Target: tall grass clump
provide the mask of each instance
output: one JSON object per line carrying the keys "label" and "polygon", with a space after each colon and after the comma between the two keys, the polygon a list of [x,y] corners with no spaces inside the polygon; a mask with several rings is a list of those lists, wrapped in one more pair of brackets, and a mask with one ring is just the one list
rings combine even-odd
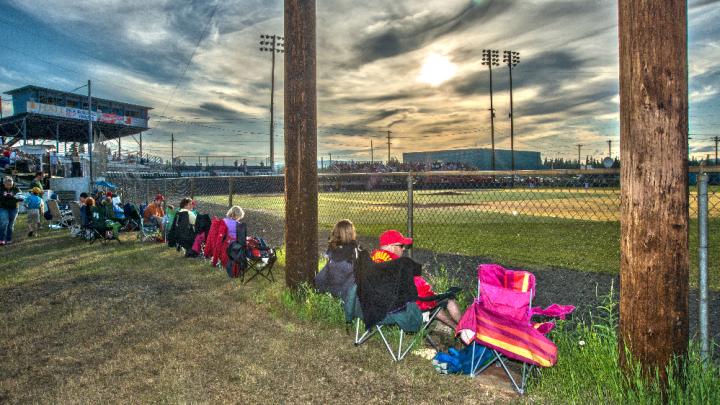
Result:
{"label": "tall grass clump", "polygon": [[[451,276],[448,272],[447,268],[442,264],[436,271],[431,273],[429,272],[425,275],[428,282],[432,287],[433,290],[438,294],[445,292],[451,287],[462,286],[461,282]],[[456,300],[460,308],[465,308],[472,302],[475,297],[474,290],[469,291],[463,290],[456,295]]]}
{"label": "tall grass clump", "polygon": [[[649,382],[643,377],[640,365],[628,356],[628,374],[623,373],[618,357],[618,305],[611,288],[610,294],[604,297],[598,313],[587,321],[580,321],[576,323],[560,322],[550,337],[558,346],[558,362],[554,367],[542,370],[542,376],[532,382],[531,395],[543,403],[585,404],[590,403],[627,404],[665,404],[661,390],[657,383]],[[680,366],[675,364],[668,367],[668,384],[665,401],[675,404],[720,404],[720,366],[710,361],[703,366],[697,345],[691,344],[686,361]]]}
{"label": "tall grass clump", "polygon": [[295,291],[288,289],[283,289],[280,295],[280,301],[284,309],[294,314],[300,319],[306,321],[313,321],[326,324],[330,326],[345,326],[345,319],[342,302],[328,293],[319,293],[310,284],[303,284]]}

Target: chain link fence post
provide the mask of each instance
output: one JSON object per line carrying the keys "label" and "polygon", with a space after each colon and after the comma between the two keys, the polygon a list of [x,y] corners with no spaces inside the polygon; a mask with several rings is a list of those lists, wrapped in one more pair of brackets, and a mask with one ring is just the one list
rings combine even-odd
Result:
{"label": "chain link fence post", "polygon": [[699,262],[699,325],[701,341],[701,358],[705,363],[709,358],[708,317],[708,183],[709,177],[705,172],[698,174],[698,224],[699,234],[698,244]]}
{"label": "chain link fence post", "polygon": [[234,182],[233,181],[233,177],[228,177],[228,191],[229,195],[228,200],[228,208],[229,208],[233,206],[233,196],[234,192],[233,187]]}
{"label": "chain link fence post", "polygon": [[[412,238],[413,236],[413,218],[414,204],[413,179],[412,172],[408,172],[407,181],[407,237]],[[412,258],[413,249],[407,249],[408,256]]]}
{"label": "chain link fence post", "polygon": [[194,200],[195,198],[195,183],[194,178],[191,177],[189,180],[189,190],[190,198]]}

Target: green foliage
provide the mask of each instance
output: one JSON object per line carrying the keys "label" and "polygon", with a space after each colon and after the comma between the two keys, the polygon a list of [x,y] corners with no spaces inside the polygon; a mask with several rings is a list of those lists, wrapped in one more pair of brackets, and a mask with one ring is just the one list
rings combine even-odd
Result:
{"label": "green foliage", "polygon": [[[434,272],[425,274],[426,279],[436,293],[442,293],[446,291],[451,287],[458,287],[462,285],[460,281],[450,275],[447,269],[443,264]],[[474,292],[463,290],[457,294],[456,300],[460,308],[465,308],[474,300]]]}
{"label": "green foliage", "polygon": [[280,296],[280,301],[284,309],[294,314],[299,318],[306,321],[314,321],[334,326],[340,326],[345,325],[345,318],[341,301],[335,298],[328,293],[319,293],[311,286],[307,284],[303,284],[296,292],[288,289],[283,289]]}
{"label": "green foliage", "polygon": [[[545,403],[585,404],[590,403],[625,404],[663,404],[660,387],[655,383],[649,383],[643,378],[640,365],[627,355],[629,363],[627,376],[621,370],[618,357],[617,313],[617,303],[611,290],[598,308],[599,312],[588,322],[578,322],[574,324],[561,321],[549,337],[557,344],[559,352],[558,362],[554,367],[544,370],[540,379],[534,381],[530,391],[534,397]],[[703,404],[720,403],[720,365],[710,362],[704,369],[697,346],[692,344],[687,358],[681,367],[676,363],[668,367],[668,403],[679,404]]]}

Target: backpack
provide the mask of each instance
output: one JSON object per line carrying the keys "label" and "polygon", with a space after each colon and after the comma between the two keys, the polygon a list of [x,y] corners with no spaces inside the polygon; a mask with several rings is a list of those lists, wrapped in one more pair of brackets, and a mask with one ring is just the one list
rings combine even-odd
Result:
{"label": "backpack", "polygon": [[267,245],[263,239],[258,237],[252,236],[248,236],[246,239],[246,253],[247,257],[258,258],[266,258],[270,257],[271,253],[271,249]]}

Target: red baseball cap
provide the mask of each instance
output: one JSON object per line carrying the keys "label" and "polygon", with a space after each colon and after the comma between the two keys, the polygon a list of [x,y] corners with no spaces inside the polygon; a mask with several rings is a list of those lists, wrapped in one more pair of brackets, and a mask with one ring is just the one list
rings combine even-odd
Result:
{"label": "red baseball cap", "polygon": [[106,197],[111,197],[113,196],[112,192],[108,191],[106,194]]}
{"label": "red baseball cap", "polygon": [[403,234],[396,230],[389,230],[382,233],[379,238],[379,245],[382,246],[397,244],[412,245],[414,239],[404,237]]}
{"label": "red baseball cap", "polygon": [[162,194],[157,194],[155,197],[155,201],[164,201],[165,198],[164,197]]}

